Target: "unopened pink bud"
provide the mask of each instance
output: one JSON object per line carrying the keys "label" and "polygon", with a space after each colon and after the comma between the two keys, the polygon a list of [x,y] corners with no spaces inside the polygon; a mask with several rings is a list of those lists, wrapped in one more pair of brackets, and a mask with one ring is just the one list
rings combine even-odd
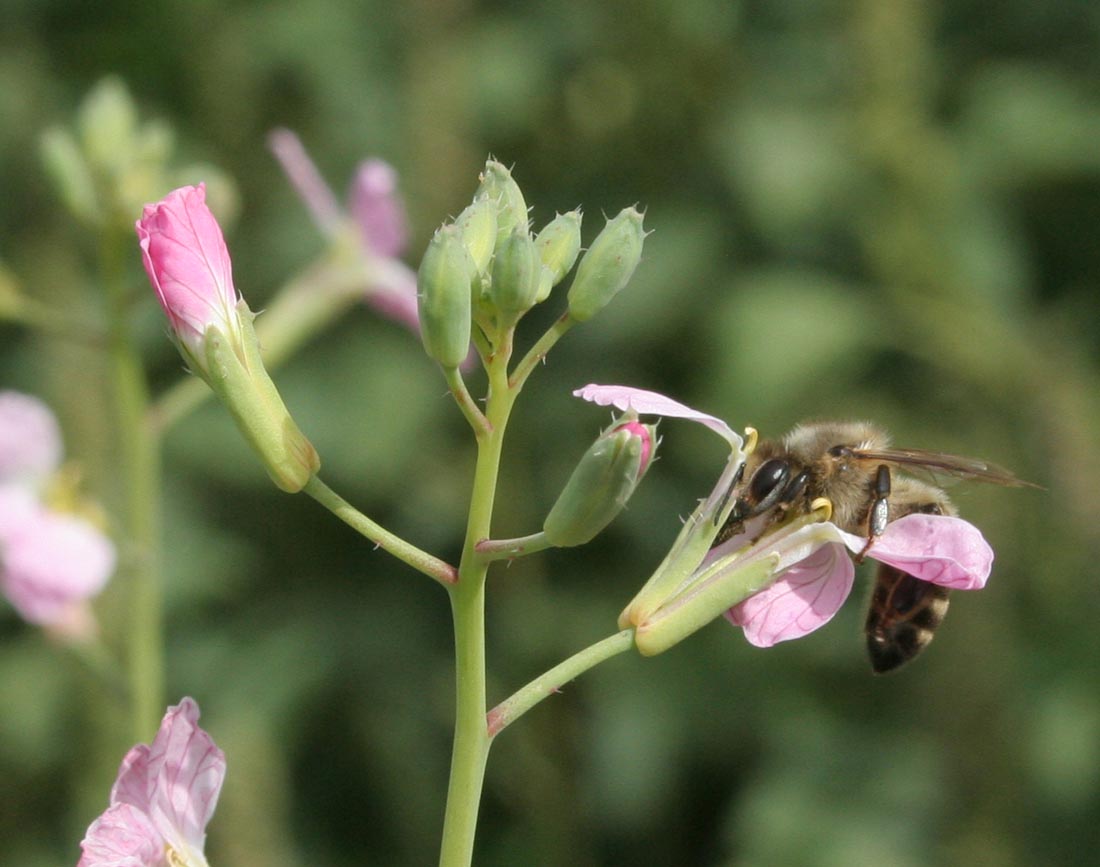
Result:
{"label": "unopened pink bud", "polygon": [[653,444],[652,427],[645,425],[635,419],[619,425],[615,430],[625,430],[632,433],[641,440],[641,448],[640,465],[638,471],[639,478],[647,471]]}
{"label": "unopened pink bud", "polygon": [[202,366],[205,333],[209,327],[218,327],[232,342],[240,342],[240,326],[237,309],[238,297],[233,285],[230,259],[221,229],[205,202],[205,185],[177,189],[155,204],[145,206],[142,216],[136,224],[145,269],[173,330],[190,362]]}

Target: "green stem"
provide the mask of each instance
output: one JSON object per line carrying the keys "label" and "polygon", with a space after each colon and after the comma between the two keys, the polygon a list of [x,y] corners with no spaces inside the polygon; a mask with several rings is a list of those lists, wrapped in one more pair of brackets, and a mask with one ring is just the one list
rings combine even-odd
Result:
{"label": "green stem", "polygon": [[488,430],[488,422],[485,416],[478,407],[468,390],[460,370],[456,368],[443,368],[444,375],[454,399],[476,435],[480,437],[485,435]]}
{"label": "green stem", "polygon": [[487,727],[490,740],[505,728],[549,695],[559,692],[561,687],[581,674],[612,657],[631,649],[634,645],[634,629],[626,629],[586,648],[541,675],[492,709],[487,716]]}
{"label": "green stem", "polygon": [[440,858],[440,867],[466,867],[471,863],[477,820],[490,741],[486,724],[485,622],[484,615],[485,585],[488,563],[476,550],[477,542],[489,537],[504,434],[517,391],[509,389],[507,379],[508,351],[500,351],[489,363],[489,398],[486,411],[489,427],[478,438],[478,454],[463,553],[457,582],[451,589],[456,651],[456,713],[454,741]]}
{"label": "green stem", "polygon": [[569,331],[577,322],[566,312],[557,320],[550,327],[531,348],[517,366],[510,379],[510,384],[517,390],[521,389],[531,373],[563,335]]}
{"label": "green stem", "polygon": [[302,490],[355,530],[395,557],[446,586],[453,585],[457,580],[455,567],[418,548],[381,526],[353,507],[321,481],[318,476],[313,476]]}
{"label": "green stem", "polygon": [[160,567],[160,459],[158,443],[146,421],[148,393],[143,366],[130,330],[129,304],[126,295],[125,266],[123,238],[109,232],[103,242],[101,265],[110,305],[109,353],[121,479],[124,523],[126,528],[130,613],[126,632],[128,644],[127,667],[131,697],[133,733],[137,740],[148,740],[150,730],[154,732],[164,708],[164,663],[162,595]]}
{"label": "green stem", "polygon": [[538,552],[551,547],[551,543],[547,540],[544,530],[536,533],[521,537],[500,540],[486,539],[477,543],[476,550],[487,561],[510,559]]}

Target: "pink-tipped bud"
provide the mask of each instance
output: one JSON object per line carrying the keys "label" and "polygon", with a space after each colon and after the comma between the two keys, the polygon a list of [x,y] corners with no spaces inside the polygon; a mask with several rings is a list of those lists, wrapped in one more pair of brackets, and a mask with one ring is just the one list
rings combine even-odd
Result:
{"label": "pink-tipped bud", "polygon": [[221,229],[205,202],[205,185],[177,189],[155,204],[145,206],[142,217],[135,223],[145,269],[186,359],[197,372],[205,372],[205,343],[207,329],[216,327],[233,343],[239,343],[241,330],[237,307],[239,297],[233,286],[230,258]]}
{"label": "pink-tipped bud", "polygon": [[632,419],[615,424],[601,435],[583,456],[544,522],[544,531],[552,546],[563,547],[579,545],[592,539],[610,523],[624,507],[648,467],[655,443],[653,428]]}

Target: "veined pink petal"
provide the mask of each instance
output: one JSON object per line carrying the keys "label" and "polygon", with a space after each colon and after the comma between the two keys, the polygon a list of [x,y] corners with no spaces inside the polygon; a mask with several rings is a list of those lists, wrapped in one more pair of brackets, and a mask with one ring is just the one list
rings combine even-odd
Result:
{"label": "veined pink petal", "polygon": [[113,544],[94,526],[75,516],[40,510],[6,535],[0,571],[0,587],[24,620],[44,626],[65,618],[72,603],[88,599],[100,592],[114,571],[116,556]]}
{"label": "veined pink petal", "polygon": [[147,769],[154,782],[150,797],[149,812],[155,826],[168,841],[182,852],[192,848],[201,852],[205,841],[205,828],[214,811],[224,779],[226,767],[224,755],[207,733],[198,726],[199,708],[192,698],[185,698],[177,705],[168,709],[157,735],[149,749]]}
{"label": "veined pink petal", "polygon": [[50,408],[38,398],[15,391],[1,391],[0,396],[0,483],[8,481],[21,481],[38,484],[55,471],[60,464],[62,455],[62,437],[56,417]]}
{"label": "veined pink petal", "polygon": [[730,609],[725,615],[730,622],[743,628],[746,639],[755,646],[769,647],[779,642],[799,638],[824,625],[835,615],[851,591],[854,575],[854,567],[843,545],[829,542],[816,549],[807,557],[786,570],[775,583]]}
{"label": "veined pink petal", "polygon": [[641,414],[650,414],[687,419],[697,421],[718,433],[738,449],[742,443],[741,437],[719,418],[696,410],[658,393],[626,386],[590,384],[573,392],[575,396],[602,406],[612,405],[625,412],[631,410]]}
{"label": "veined pink petal", "polygon": [[382,159],[369,159],[358,165],[349,193],[349,212],[360,230],[365,246],[377,255],[390,258],[398,256],[404,251],[408,240],[408,229],[406,212],[398,190],[398,178],[396,170]]}
{"label": "veined pink petal", "polygon": [[146,272],[175,333],[194,350],[199,349],[206,329],[212,325],[219,326],[229,337],[239,332],[236,306],[239,299],[233,285],[230,259],[221,229],[205,202],[205,185],[183,187],[173,191],[158,203],[145,206],[141,219],[135,224]]}
{"label": "veined pink petal", "polygon": [[91,824],[81,844],[83,854],[76,867],[161,867],[164,863],[164,841],[144,813],[131,805],[123,803],[112,806]]}
{"label": "veined pink petal", "polygon": [[[884,533],[876,539],[867,555],[897,568],[919,579],[953,589],[979,589],[985,586],[992,567],[993,551],[977,528],[960,518],[940,515],[911,514],[888,524]],[[846,545],[854,552],[862,551],[866,539],[844,533]]]}

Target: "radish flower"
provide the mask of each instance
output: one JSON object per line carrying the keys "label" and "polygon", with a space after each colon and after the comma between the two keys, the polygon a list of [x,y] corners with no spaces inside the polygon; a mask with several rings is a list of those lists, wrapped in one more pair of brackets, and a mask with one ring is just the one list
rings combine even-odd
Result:
{"label": "radish flower", "polygon": [[288,129],[276,129],[269,135],[268,144],[322,235],[332,242],[338,242],[347,237],[349,228],[355,232],[356,248],[361,252],[364,266],[364,300],[380,314],[418,333],[417,292],[416,273],[398,258],[406,250],[409,232],[405,206],[398,189],[397,170],[381,159],[369,159],[359,164],[350,186],[345,210],[322,176],[297,135]]}
{"label": "radish flower", "polygon": [[209,867],[204,854],[205,830],[216,806],[226,770],[225,756],[199,724],[200,709],[192,698],[183,698],[179,705],[168,708],[153,743],[134,746],[124,758],[110,796],[110,807],[91,824],[81,844],[83,853],[76,867]]}
{"label": "radish flower", "polygon": [[115,569],[116,555],[114,545],[98,527],[81,516],[49,507],[40,494],[59,467],[63,451],[60,430],[54,413],[37,398],[11,391],[0,392],[0,591],[25,621],[75,639],[95,629],[87,602],[102,590]]}
{"label": "radish flower", "polygon": [[[635,645],[644,655],[658,654],[720,615],[742,628],[749,643],[763,647],[809,634],[831,620],[850,593],[855,571],[850,555],[863,552],[867,539],[845,532],[827,520],[832,509],[826,500],[812,513],[798,517],[749,543],[755,533],[750,531],[711,547],[728,517],[744,456],[740,438],[722,421],[656,393],[627,387],[590,385],[573,393],[587,400],[637,412],[696,420],[723,436],[731,446],[731,457],[713,492],[688,519],[668,556],[619,618],[620,628],[636,627]],[[978,589],[986,584],[994,554],[977,528],[960,518],[940,515],[913,514],[888,524],[884,533],[875,540],[867,555],[917,578],[952,589]]]}

